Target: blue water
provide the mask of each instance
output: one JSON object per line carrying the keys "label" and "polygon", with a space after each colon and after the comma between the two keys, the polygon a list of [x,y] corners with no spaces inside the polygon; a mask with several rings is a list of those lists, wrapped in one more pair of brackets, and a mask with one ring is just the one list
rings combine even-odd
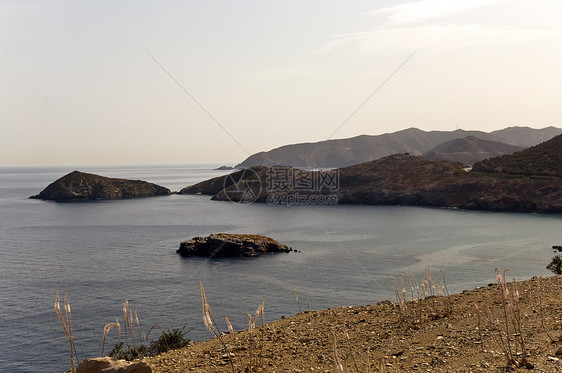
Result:
{"label": "blue water", "polygon": [[[137,309],[142,329],[146,330],[156,322],[164,329],[178,327],[193,328],[187,336],[198,341],[211,337],[201,321],[199,280],[205,285],[208,300],[217,319],[222,322],[227,315],[238,330],[247,324],[246,312],[254,312],[261,300],[265,299],[266,320],[271,321],[309,307],[315,309],[374,303],[393,297],[391,276],[408,271],[419,277],[428,264],[436,277],[440,277],[439,268],[444,270],[451,293],[494,282],[494,267],[511,268],[510,275],[520,279],[549,274],[545,267],[552,255],[551,245],[562,243],[560,232],[562,216],[479,212],[444,209],[380,206],[272,206],[257,204],[244,205],[210,201],[208,196],[172,196],[130,200],[80,203],[58,203],[26,199],[74,168],[0,168],[0,372],[60,372],[70,367],[68,345],[53,308],[57,288],[68,292],[79,359],[100,355],[103,325],[122,317],[122,302],[126,299]],[[217,232],[252,233],[270,236],[302,252],[236,260],[181,259],[175,252],[181,241],[196,235],[206,235]],[[211,170],[217,165],[172,166],[80,167],[81,171],[154,182],[175,190],[225,172]],[[112,331],[106,349],[117,341]],[[294,297],[295,290],[299,296],[299,304]]]}

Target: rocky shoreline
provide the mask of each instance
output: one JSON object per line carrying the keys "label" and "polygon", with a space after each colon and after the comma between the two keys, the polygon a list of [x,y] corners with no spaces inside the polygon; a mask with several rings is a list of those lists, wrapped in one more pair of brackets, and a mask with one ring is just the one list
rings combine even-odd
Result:
{"label": "rocky shoreline", "polygon": [[[212,196],[212,200],[242,203],[251,202],[281,204],[290,204],[298,199],[290,197],[295,196],[307,201],[312,199],[324,201],[328,197],[340,204],[395,205],[401,205],[455,208],[473,210],[544,213],[562,213],[562,178],[555,176],[521,176],[469,171],[464,164],[446,161],[436,161],[406,154],[396,154],[374,161],[335,170],[334,174],[337,179],[337,184],[332,191],[328,188],[317,190],[278,190],[270,188],[271,171],[279,172],[283,167],[271,168],[260,166],[211,179],[182,189],[181,194],[204,194]],[[286,168],[285,173],[300,174],[308,174],[311,180],[321,179],[320,171],[308,171]],[[285,200],[271,197],[288,196]]]}

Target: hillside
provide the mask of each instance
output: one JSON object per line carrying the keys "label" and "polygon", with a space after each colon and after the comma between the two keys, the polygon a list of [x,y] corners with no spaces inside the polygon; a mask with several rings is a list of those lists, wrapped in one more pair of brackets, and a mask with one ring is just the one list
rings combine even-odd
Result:
{"label": "hillside", "polygon": [[269,166],[278,165],[283,165],[304,168],[334,168],[343,167],[375,160],[392,154],[407,153],[414,155],[420,155],[445,142],[469,136],[474,136],[484,140],[503,142],[512,145],[526,147],[535,145],[562,133],[562,129],[551,127],[540,129],[534,129],[527,127],[510,127],[505,129],[491,132],[457,130],[453,131],[424,131],[414,128],[375,136],[363,135],[352,138],[322,141],[313,143],[302,143],[282,146],[269,151],[265,151],[253,154],[235,167],[240,168],[246,168],[259,165]]}
{"label": "hillside", "polygon": [[422,154],[423,158],[437,160],[445,160],[464,163],[464,164],[471,165],[478,161],[489,158],[513,153],[525,149],[522,147],[508,144],[496,141],[484,140],[474,136],[468,136],[463,138],[458,138],[441,144]]}
{"label": "hillside", "polygon": [[[463,164],[446,161],[435,161],[405,154],[398,154],[385,157],[377,160],[339,169],[333,172],[337,174],[338,183],[336,188],[313,191],[300,190],[294,193],[290,190],[284,191],[269,188],[271,175],[265,167],[259,168],[258,172],[250,172],[244,177],[228,175],[203,182],[183,189],[184,193],[202,193],[206,189],[214,200],[248,203],[255,202],[284,205],[293,204],[321,203],[387,205],[402,205],[444,207],[496,211],[506,211],[556,213],[562,213],[562,181],[558,179],[531,178],[525,177],[506,177],[500,174],[476,172],[465,172]],[[322,171],[309,171],[307,175],[312,179],[321,179]],[[230,185],[219,191],[213,186],[222,185]],[[303,171],[288,169],[288,172],[298,173]],[[299,199],[290,199],[295,195]]]}
{"label": "hillside", "polygon": [[506,155],[485,160],[479,162],[474,165],[473,170],[479,172],[518,175],[535,176],[562,177],[562,135],[558,135],[550,140],[540,144],[510,155]]}
{"label": "hillside", "polygon": [[[375,372],[382,365],[385,372],[495,372],[506,371],[505,349],[498,341],[498,335],[505,339],[505,322],[502,316],[502,297],[499,285],[487,286],[483,283],[483,287],[453,295],[426,298],[421,304],[417,300],[405,303],[402,312],[399,306],[388,301],[375,305],[337,308],[319,311],[308,311],[260,326],[252,333],[246,330],[223,336],[233,358],[235,372],[336,372],[336,354],[343,368],[350,372]],[[551,373],[562,371],[561,341],[552,343],[549,336],[556,340],[561,336],[562,275],[541,279],[537,278],[517,283],[519,299],[517,303],[526,350],[526,368],[533,371]],[[151,365],[155,373],[198,372],[232,372],[227,355],[216,338],[145,360]],[[509,346],[521,366],[522,360],[519,338],[515,333]],[[492,313],[499,316],[498,324],[490,324],[485,316]],[[209,302],[213,303],[212,294],[207,294]],[[215,315],[217,320],[222,320],[225,315]],[[268,300],[264,302],[266,318]],[[408,287],[405,295],[410,299]]]}

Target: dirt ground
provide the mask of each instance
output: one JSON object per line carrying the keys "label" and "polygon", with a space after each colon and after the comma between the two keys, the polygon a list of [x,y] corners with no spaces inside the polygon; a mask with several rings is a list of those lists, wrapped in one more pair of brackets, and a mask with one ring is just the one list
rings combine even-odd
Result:
{"label": "dirt ground", "polygon": [[[150,364],[155,372],[412,372],[505,372],[508,366],[506,356],[514,356],[508,368],[519,371],[562,372],[562,275],[544,278],[537,278],[517,283],[519,301],[511,305],[518,315],[517,319],[508,318],[509,342],[506,342],[505,306],[510,306],[502,299],[502,289],[496,284],[453,295],[431,297],[406,303],[407,310],[401,310],[400,306],[387,301],[377,305],[350,307],[305,312],[260,326],[250,333],[246,330],[223,335],[223,339],[232,359],[218,339],[195,343],[188,347],[144,360]],[[522,333],[515,333],[518,324]],[[339,371],[336,362],[341,364]],[[513,291],[511,283],[508,290]]]}

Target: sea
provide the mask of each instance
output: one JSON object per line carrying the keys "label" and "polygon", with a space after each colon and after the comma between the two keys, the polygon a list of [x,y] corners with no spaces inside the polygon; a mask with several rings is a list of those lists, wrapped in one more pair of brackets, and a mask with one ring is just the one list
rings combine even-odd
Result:
{"label": "sea", "polygon": [[[177,191],[184,187],[229,172],[213,170],[220,165],[148,165],[140,166],[24,167],[0,167],[0,372],[62,372],[70,369],[70,347],[53,308],[57,289],[68,295],[78,359],[101,356],[103,327],[119,318],[122,325],[123,302],[127,300],[138,315],[141,333],[146,334],[154,323],[161,329],[153,329],[147,340],[155,338],[164,330],[183,328],[188,338],[198,341],[213,337],[202,321],[200,283],[205,287],[208,302],[221,329],[228,330],[223,318],[227,315],[236,330],[247,328],[247,313],[253,313],[264,299],[266,323],[307,310],[370,304],[394,299],[393,278],[407,272],[420,279],[428,266],[436,282],[440,282],[442,270],[450,293],[487,285],[495,281],[494,268],[509,269],[508,276],[521,280],[550,274],[545,268],[553,255],[552,245],[562,244],[562,215],[487,212],[401,206],[321,205],[283,206],[253,203],[243,204],[211,200],[205,195],[175,195],[127,200],[65,203],[27,199],[58,178],[76,169],[106,176],[150,181]],[[299,251],[253,258],[225,259],[182,258],[176,252],[180,242],[195,236],[203,236],[219,232],[262,234],[273,238]],[[105,353],[118,341],[117,332],[112,329],[107,337]]]}

